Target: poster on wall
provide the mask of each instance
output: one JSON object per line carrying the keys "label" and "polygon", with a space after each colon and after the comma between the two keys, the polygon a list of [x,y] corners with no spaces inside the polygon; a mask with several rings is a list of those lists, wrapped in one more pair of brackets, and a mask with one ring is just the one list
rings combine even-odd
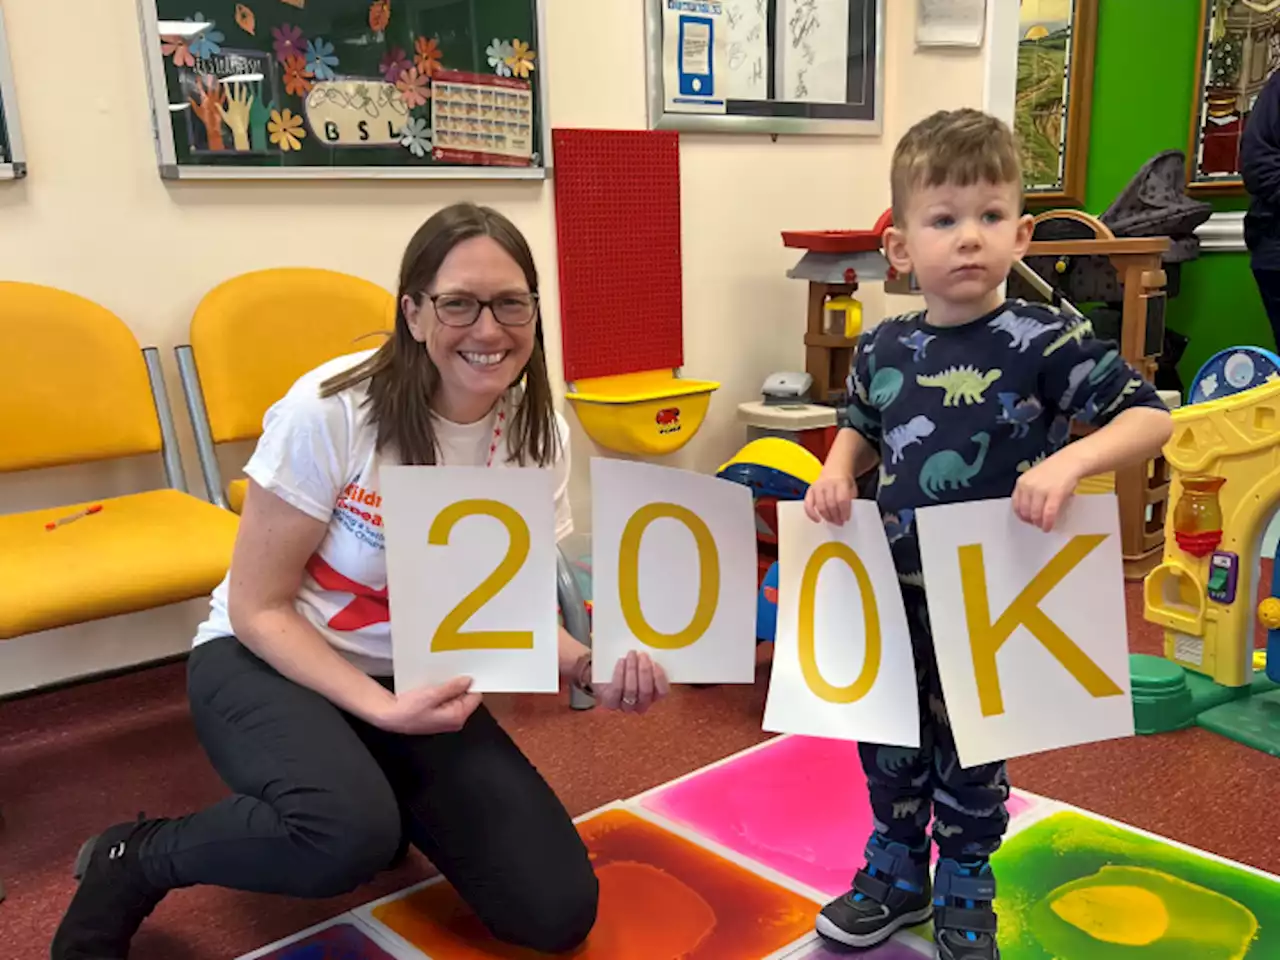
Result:
{"label": "poster on wall", "polygon": [[818,134],[881,134],[883,125],[883,36],[884,0],[645,0],[650,128],[734,132]]}
{"label": "poster on wall", "polygon": [[544,68],[538,53],[543,28],[539,0],[140,0],[141,26],[147,54],[160,170],[165,178],[377,177],[534,179],[546,177]]}
{"label": "poster on wall", "polygon": [[1098,0],[1021,0],[1019,9],[1018,58],[1014,125],[1021,155],[1025,193],[1029,201],[1038,205],[1080,205],[1084,201]]}
{"label": "poster on wall", "polygon": [[9,53],[8,39],[1,11],[0,13],[0,180],[16,180],[26,176],[27,170],[18,115],[17,100]]}
{"label": "poster on wall", "polygon": [[1234,192],[1244,189],[1240,169],[1241,138],[1254,102],[1265,83],[1280,63],[1280,4],[1272,0],[1202,0],[1202,29],[1199,43],[1190,148],[1189,187],[1194,192]]}

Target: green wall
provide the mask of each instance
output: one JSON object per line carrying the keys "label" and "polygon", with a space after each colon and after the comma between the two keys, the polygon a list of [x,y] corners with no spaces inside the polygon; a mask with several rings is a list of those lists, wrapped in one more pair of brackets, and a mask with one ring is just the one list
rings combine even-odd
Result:
{"label": "green wall", "polygon": [[[1187,149],[1189,138],[1202,0],[1100,0],[1085,209],[1101,214],[1150,156],[1167,149]],[[1247,253],[1202,252],[1200,258],[1184,266],[1181,293],[1169,302],[1169,326],[1191,339],[1179,368],[1187,385],[1201,364],[1216,351],[1245,343],[1273,348],[1275,344],[1250,270]],[[1247,208],[1247,196],[1214,199],[1215,209],[1230,210]]]}

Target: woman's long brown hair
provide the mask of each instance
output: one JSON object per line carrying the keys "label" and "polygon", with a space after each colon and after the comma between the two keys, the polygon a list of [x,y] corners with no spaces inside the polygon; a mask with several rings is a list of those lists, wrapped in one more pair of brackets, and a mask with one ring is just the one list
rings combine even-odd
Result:
{"label": "woman's long brown hair", "polygon": [[[377,450],[394,449],[405,465],[434,465],[439,451],[432,419],[433,402],[440,385],[440,373],[423,345],[412,336],[402,305],[404,295],[416,300],[429,289],[449,252],[459,243],[478,236],[488,236],[500,245],[521,268],[531,292],[538,293],[537,271],[530,248],[517,227],[496,210],[464,202],[440,210],[420,227],[406,247],[400,271],[394,332],[374,354],[351,369],[330,378],[321,385],[321,396],[327,397],[369,380],[367,407],[377,430]],[[518,463],[546,466],[554,461],[559,443],[543,344],[541,315],[537,317],[532,355],[512,386],[524,377],[524,388],[509,431],[508,446]]]}

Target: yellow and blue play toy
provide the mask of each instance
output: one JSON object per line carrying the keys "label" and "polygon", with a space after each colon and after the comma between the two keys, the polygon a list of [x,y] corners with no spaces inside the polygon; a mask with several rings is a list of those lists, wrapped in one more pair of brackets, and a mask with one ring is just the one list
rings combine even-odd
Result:
{"label": "yellow and blue play toy", "polygon": [[1208,359],[1198,371],[1187,393],[1187,404],[1194,404],[1235,395],[1280,378],[1280,356],[1262,347],[1242,345],[1220,351]]}
{"label": "yellow and blue play toy", "polygon": [[756,496],[772,497],[779,500],[803,499],[809,485],[818,479],[822,464],[811,452],[793,441],[779,437],[762,437],[747,444],[720,467],[717,476],[752,488]]}
{"label": "yellow and blue play toy", "polygon": [[776,549],[776,502],[802,500],[809,487],[819,476],[822,464],[812,453],[796,442],[779,437],[762,437],[745,445],[718,470],[717,477],[747,486],[752,490],[755,503],[759,557],[758,564],[762,571],[757,602],[757,642],[772,642],[776,632],[778,585],[779,576]]}

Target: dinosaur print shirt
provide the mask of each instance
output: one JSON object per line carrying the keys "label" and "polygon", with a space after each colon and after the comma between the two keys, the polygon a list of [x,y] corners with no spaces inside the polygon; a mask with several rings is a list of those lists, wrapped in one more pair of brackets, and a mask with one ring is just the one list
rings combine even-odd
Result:
{"label": "dinosaur print shirt", "polygon": [[1009,497],[1020,475],[1066,444],[1071,419],[1099,427],[1129,406],[1164,407],[1153,386],[1123,360],[1115,343],[1094,339],[1090,323],[1071,318],[1048,306],[1011,298],[994,312],[957,327],[934,327],[922,311],[887,320],[860,336],[854,366],[847,382],[847,405],[840,423],[856,430],[881,453],[877,498],[901,582],[924,587],[914,520],[916,510],[929,505]]}

